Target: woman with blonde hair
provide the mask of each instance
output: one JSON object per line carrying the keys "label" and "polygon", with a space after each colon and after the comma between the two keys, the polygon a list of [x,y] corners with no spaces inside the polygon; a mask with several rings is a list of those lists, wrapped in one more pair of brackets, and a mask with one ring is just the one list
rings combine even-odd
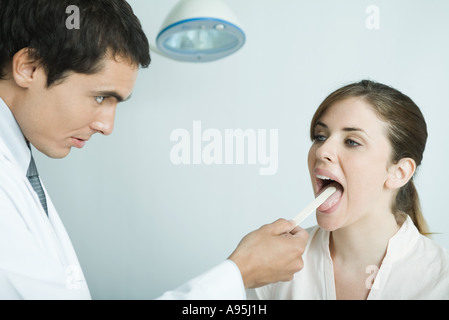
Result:
{"label": "woman with blonde hair", "polygon": [[308,155],[309,170],[315,195],[321,194],[330,184],[338,189],[316,212],[318,226],[308,229],[309,239],[303,256],[304,268],[294,276],[292,281],[273,284],[247,292],[249,298],[272,299],[449,299],[449,251],[441,247],[427,237],[429,232],[421,211],[419,200],[413,177],[422,160],[427,138],[426,122],[420,110],[410,98],[393,88],[373,81],[364,80],[338,89],[327,97],[318,108],[311,122],[310,134],[313,142]]}

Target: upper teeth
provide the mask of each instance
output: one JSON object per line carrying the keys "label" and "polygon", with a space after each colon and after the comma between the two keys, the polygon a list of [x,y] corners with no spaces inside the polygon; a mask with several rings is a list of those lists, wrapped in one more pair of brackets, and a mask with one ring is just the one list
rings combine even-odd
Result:
{"label": "upper teeth", "polygon": [[321,175],[316,175],[317,178],[324,180],[334,180],[329,177]]}

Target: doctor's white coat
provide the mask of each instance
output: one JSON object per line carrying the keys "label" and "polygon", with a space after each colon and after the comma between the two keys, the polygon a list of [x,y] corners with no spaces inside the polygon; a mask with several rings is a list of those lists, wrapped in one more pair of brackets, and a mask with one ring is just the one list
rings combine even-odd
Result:
{"label": "doctor's white coat", "polygon": [[[71,242],[47,192],[48,218],[38,198],[26,176],[31,157],[30,150],[22,133],[9,108],[0,97],[0,299],[91,299],[86,281]],[[164,294],[160,299],[245,299],[245,293],[241,276],[237,267],[233,262],[228,260],[176,290]]]}

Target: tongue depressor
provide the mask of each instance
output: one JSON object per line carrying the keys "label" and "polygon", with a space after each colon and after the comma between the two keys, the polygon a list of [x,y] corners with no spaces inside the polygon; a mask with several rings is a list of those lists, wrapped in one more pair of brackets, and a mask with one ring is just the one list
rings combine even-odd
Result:
{"label": "tongue depressor", "polygon": [[296,223],[296,225],[298,225],[302,222],[321,205],[335,192],[336,192],[336,188],[332,186],[330,187],[329,187],[323,192],[305,208],[293,219]]}

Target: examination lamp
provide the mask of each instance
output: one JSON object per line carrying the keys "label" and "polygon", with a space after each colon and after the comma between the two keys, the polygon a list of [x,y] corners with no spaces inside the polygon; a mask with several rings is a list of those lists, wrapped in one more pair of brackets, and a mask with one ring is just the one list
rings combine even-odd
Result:
{"label": "examination lamp", "polygon": [[157,37],[156,42],[160,54],[176,60],[191,62],[205,62],[217,60],[225,57],[239,50],[245,44],[245,35],[234,13],[220,0],[180,0],[170,12],[162,25]]}

